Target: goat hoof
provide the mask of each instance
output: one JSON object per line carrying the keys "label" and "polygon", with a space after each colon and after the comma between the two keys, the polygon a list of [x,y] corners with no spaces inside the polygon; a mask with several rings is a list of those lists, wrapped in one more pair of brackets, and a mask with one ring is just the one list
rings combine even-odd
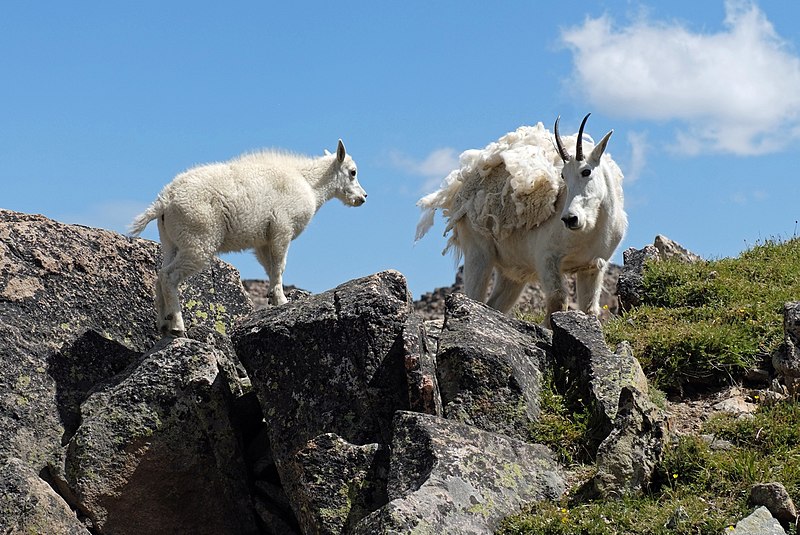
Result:
{"label": "goat hoof", "polygon": [[185,337],[185,331],[180,329],[170,329],[167,334],[167,335],[172,337],[177,338]]}

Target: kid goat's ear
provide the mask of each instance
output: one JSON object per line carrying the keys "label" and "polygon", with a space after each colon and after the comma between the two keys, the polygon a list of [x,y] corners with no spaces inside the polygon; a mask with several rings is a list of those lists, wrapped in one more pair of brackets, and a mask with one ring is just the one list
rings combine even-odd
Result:
{"label": "kid goat's ear", "polygon": [[600,162],[600,160],[605,150],[610,137],[613,133],[613,129],[607,133],[593,149],[588,159],[589,164],[596,167]]}
{"label": "kid goat's ear", "polygon": [[339,163],[343,162],[345,158],[346,154],[345,146],[340,138],[338,142],[337,153],[337,159]]}

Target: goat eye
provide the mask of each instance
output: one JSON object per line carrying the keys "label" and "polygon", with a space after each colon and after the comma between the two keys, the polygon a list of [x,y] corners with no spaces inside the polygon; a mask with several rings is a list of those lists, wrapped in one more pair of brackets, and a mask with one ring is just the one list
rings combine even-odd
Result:
{"label": "goat eye", "polygon": [[357,171],[354,169],[350,171],[350,176],[354,178],[356,177]]}
{"label": "goat eye", "polygon": [[591,170],[589,169],[585,169],[581,171],[581,176],[584,177],[589,177],[591,174]]}

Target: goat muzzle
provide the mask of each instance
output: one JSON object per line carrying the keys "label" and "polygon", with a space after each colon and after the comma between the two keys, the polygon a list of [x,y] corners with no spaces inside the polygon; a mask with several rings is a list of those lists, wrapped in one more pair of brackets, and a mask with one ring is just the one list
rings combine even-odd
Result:
{"label": "goat muzzle", "polygon": [[560,218],[564,223],[566,227],[571,230],[578,230],[580,227],[579,220],[578,216],[574,215],[566,215]]}

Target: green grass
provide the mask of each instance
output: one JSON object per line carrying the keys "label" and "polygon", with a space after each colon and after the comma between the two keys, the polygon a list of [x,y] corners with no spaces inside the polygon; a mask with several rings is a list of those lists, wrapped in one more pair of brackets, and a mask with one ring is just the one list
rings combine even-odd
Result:
{"label": "green grass", "polygon": [[568,406],[563,395],[559,394],[554,387],[552,377],[546,375],[542,382],[540,401],[540,418],[529,427],[530,442],[547,445],[556,455],[561,464],[570,465],[580,462],[590,460],[591,452],[587,449],[592,431],[590,427],[590,408],[583,406],[574,410]]}
{"label": "green grass", "polygon": [[[645,269],[643,301],[639,307],[606,323],[603,330],[610,346],[627,339],[654,387],[676,394],[690,388],[703,388],[738,382],[749,368],[775,351],[783,341],[782,304],[800,299],[800,238],[783,241],[769,241],[756,245],[737,258],[686,264],[669,261],[649,263]],[[800,400],[790,399],[773,404],[761,403],[753,418],[736,418],[725,414],[712,416],[701,431],[732,443],[729,450],[713,450],[701,437],[685,436],[669,446],[649,494],[618,500],[579,502],[574,491],[559,502],[532,503],[519,514],[505,520],[497,532],[502,535],[528,534],[533,535],[718,535],[752,511],[746,500],[753,483],[780,481],[792,497],[800,496]],[[573,414],[551,384],[545,383],[541,421],[530,430],[534,438],[552,447],[565,464],[591,461],[582,447],[590,433],[586,408]],[[793,526],[789,533],[798,535]]]}
{"label": "green grass", "polygon": [[769,241],[755,246],[736,258],[686,264],[673,261],[651,262],[645,268],[642,305],[606,323],[604,329],[607,340],[611,346],[623,340],[628,340],[654,386],[671,392],[680,391],[686,386],[707,387],[736,381],[752,366],[776,349],[783,340],[782,307],[785,302],[800,299],[800,238],[783,242]]}
{"label": "green grass", "polygon": [[561,503],[541,502],[529,505],[522,513],[505,519],[497,533],[504,535],[665,535],[669,534],[718,535],[749,513],[751,508],[747,503],[750,487],[755,483],[777,481],[783,483],[790,495],[797,496],[800,491],[800,402],[790,400],[771,405],[761,405],[752,419],[738,419],[727,416],[716,416],[706,424],[704,431],[732,442],[731,450],[711,450],[704,440],[697,437],[683,437],[668,449],[660,469],[660,485],[646,496],[570,505],[566,497]]}

